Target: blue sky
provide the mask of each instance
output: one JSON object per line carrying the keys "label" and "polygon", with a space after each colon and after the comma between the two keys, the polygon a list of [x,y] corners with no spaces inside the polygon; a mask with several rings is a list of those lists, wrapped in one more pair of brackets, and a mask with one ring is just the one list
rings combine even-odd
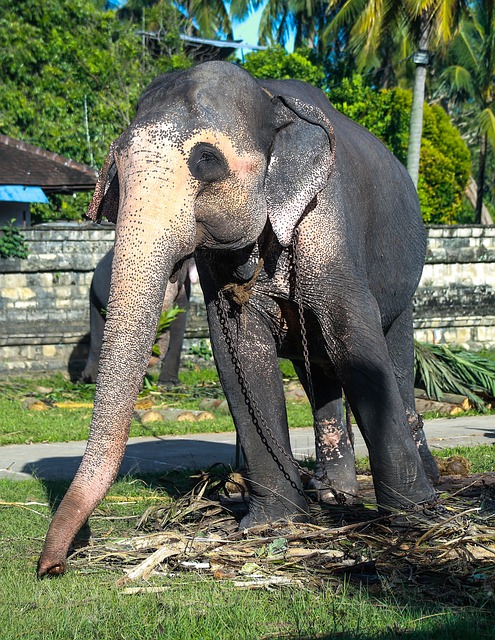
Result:
{"label": "blue sky", "polygon": [[[240,23],[235,21],[233,23],[233,27],[234,39],[240,39],[249,44],[256,45],[258,41],[258,28],[264,6],[266,3],[264,2],[257,11],[250,15],[247,19]],[[286,44],[285,49],[291,52],[293,49],[293,38],[290,38]]]}
{"label": "blue sky", "polygon": [[245,20],[241,23],[234,21],[233,28],[234,38],[243,40],[247,43],[255,45],[257,44],[257,39],[258,27],[263,7],[261,6],[257,11],[252,14]]}
{"label": "blue sky", "polygon": [[[248,16],[244,21],[240,22],[234,21],[233,26],[234,39],[243,41],[249,44],[256,45],[258,40],[257,36],[259,23],[264,6],[267,2],[263,2],[257,11]],[[107,6],[114,9],[125,4],[126,0],[107,0]],[[292,49],[290,41],[286,47],[289,51]]]}

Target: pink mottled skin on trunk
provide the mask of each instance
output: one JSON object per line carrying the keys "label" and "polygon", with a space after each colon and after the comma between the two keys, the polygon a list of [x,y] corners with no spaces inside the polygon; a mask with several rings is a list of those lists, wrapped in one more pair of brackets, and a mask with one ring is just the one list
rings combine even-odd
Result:
{"label": "pink mottled skin on trunk", "polygon": [[[50,526],[38,568],[38,575],[62,573],[65,568],[67,551],[72,540],[94,509],[103,498],[117,475],[124,453],[134,406],[148,363],[167,282],[175,262],[194,247],[196,229],[193,214],[192,190],[189,184],[179,185],[161,180],[152,190],[144,183],[131,191],[127,182],[126,196],[120,206],[116,232],[115,256],[112,269],[112,279],[107,318],[101,354],[94,411],[88,444],[80,467]],[[144,160],[138,153],[132,158],[126,158],[132,180],[145,173]],[[172,200],[176,205],[179,197],[181,204],[179,211],[163,206]],[[143,202],[151,201],[152,207],[145,212]],[[176,222],[181,218],[181,233]]]}
{"label": "pink mottled skin on trunk", "polygon": [[[261,232],[266,221],[266,208],[256,201],[261,191],[258,184],[266,161],[262,156],[251,151],[241,156],[229,138],[215,131],[198,131],[184,143],[179,144],[170,125],[156,125],[138,128],[124,148],[115,152],[115,162],[119,171],[120,197],[109,304],[101,353],[95,404],[89,440],[80,468],[52,520],[38,566],[38,575],[58,575],[65,571],[67,554],[71,541],[106,494],[117,474],[124,454],[134,406],[149,360],[166,286],[174,265],[184,257],[192,253],[197,243],[203,240],[212,215],[220,216],[220,230],[226,237],[241,238],[243,243],[253,242]],[[232,169],[224,185],[209,195],[203,190],[198,194],[201,184],[191,176],[187,166],[187,154],[198,141],[221,145]],[[153,167],[149,162],[149,148],[153,149]],[[233,209],[236,215],[229,220]],[[95,191],[102,196],[102,188]],[[224,209],[225,221],[221,220]],[[253,221],[253,210],[257,216]]]}

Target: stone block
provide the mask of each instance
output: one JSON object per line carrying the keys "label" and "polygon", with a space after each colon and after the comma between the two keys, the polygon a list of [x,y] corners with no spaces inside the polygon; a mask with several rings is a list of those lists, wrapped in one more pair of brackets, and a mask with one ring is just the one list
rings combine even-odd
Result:
{"label": "stone block", "polygon": [[36,293],[31,288],[27,287],[14,287],[3,289],[1,293],[3,297],[12,300],[22,300],[24,301],[36,297]]}
{"label": "stone block", "polygon": [[477,343],[489,345],[495,345],[495,318],[490,318],[491,323],[483,325],[480,324],[475,327],[473,333],[474,333],[473,338]]}
{"label": "stone block", "polygon": [[459,238],[467,238],[472,237],[473,233],[472,232],[472,228],[470,227],[457,226],[455,229],[455,235]]}
{"label": "stone block", "polygon": [[1,274],[0,279],[0,289],[3,295],[3,290],[11,290],[19,288],[26,288],[31,285],[28,280],[28,276],[23,273],[10,273],[8,274]]}
{"label": "stone block", "polygon": [[46,345],[42,347],[42,354],[44,358],[53,358],[56,356],[57,352],[57,347],[54,345]]}
{"label": "stone block", "polygon": [[36,308],[37,304],[35,299],[31,300],[20,300],[15,302],[14,305],[15,310],[23,310],[32,309]]}
{"label": "stone block", "polygon": [[[0,371],[34,371],[66,369],[69,359],[74,360],[74,351],[81,349],[89,328],[89,289],[94,269],[101,258],[113,247],[114,227],[110,225],[99,226],[87,223],[78,226],[68,225],[45,226],[25,231],[31,254],[27,260],[11,259],[0,261],[0,345]],[[427,342],[439,341],[472,346],[495,346],[495,234],[495,227],[474,226],[428,227],[428,253],[420,288],[415,298],[415,337]],[[202,293],[199,283],[192,286],[191,306],[186,334],[185,350],[189,342],[208,337],[208,327]],[[83,362],[85,355],[79,354],[78,358]]]}
{"label": "stone block", "polygon": [[57,310],[64,309],[68,309],[72,307],[72,300],[69,298],[58,298],[54,300],[54,308]]}
{"label": "stone block", "polygon": [[435,238],[443,237],[444,229],[441,227],[429,226],[431,227],[427,227],[427,229],[428,237]]}

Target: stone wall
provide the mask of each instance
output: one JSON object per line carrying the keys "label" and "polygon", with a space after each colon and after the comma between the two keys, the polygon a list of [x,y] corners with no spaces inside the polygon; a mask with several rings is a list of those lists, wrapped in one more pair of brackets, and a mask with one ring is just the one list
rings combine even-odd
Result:
{"label": "stone wall", "polygon": [[29,370],[67,370],[69,364],[77,368],[87,355],[87,336],[89,328],[89,289],[94,268],[103,255],[113,246],[114,232],[113,225],[61,225],[43,225],[23,231],[29,247],[29,257],[25,260],[11,258],[0,260],[0,372],[23,372]]}
{"label": "stone wall", "polygon": [[427,229],[429,238],[426,261],[421,282],[415,297],[414,313],[416,338],[421,341],[454,344],[474,349],[495,348],[495,226],[432,226]]}
{"label": "stone wall", "polygon": [[[93,270],[100,259],[112,247],[114,235],[113,225],[73,224],[42,225],[25,231],[30,253],[28,260],[11,259],[0,260],[0,375],[15,372],[57,370],[80,370],[87,354],[89,323],[89,307],[88,294]],[[430,227],[427,261],[415,301],[415,336],[422,341],[455,343],[474,348],[495,347],[495,227]],[[207,336],[207,324],[199,285],[194,285],[186,336],[186,345]]]}

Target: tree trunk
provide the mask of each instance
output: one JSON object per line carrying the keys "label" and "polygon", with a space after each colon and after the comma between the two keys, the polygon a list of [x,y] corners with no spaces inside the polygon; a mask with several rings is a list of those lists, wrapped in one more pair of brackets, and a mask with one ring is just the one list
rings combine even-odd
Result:
{"label": "tree trunk", "polygon": [[415,187],[417,187],[419,174],[419,169],[423,116],[423,107],[425,91],[426,66],[420,64],[416,67],[412,106],[411,110],[408,151],[407,168]]}
{"label": "tree trunk", "polygon": [[477,190],[477,194],[475,216],[475,224],[482,224],[483,198],[485,179],[487,148],[487,137],[484,133],[481,138],[480,151]]}
{"label": "tree trunk", "polygon": [[[469,182],[466,191],[466,196],[471,204],[473,208],[474,213],[476,212],[476,208],[478,193],[478,189],[477,184],[473,176],[470,176]],[[482,202],[481,224],[488,225],[493,225],[494,222],[486,205]]]}
{"label": "tree trunk", "polygon": [[[407,168],[414,184],[417,188],[418,181],[421,143],[423,120],[423,107],[425,95],[425,88],[427,68],[427,64],[419,63],[416,68],[410,123]],[[429,47],[430,33],[431,29],[429,17],[425,10],[421,15],[421,34],[419,40],[419,51],[427,53]]]}

